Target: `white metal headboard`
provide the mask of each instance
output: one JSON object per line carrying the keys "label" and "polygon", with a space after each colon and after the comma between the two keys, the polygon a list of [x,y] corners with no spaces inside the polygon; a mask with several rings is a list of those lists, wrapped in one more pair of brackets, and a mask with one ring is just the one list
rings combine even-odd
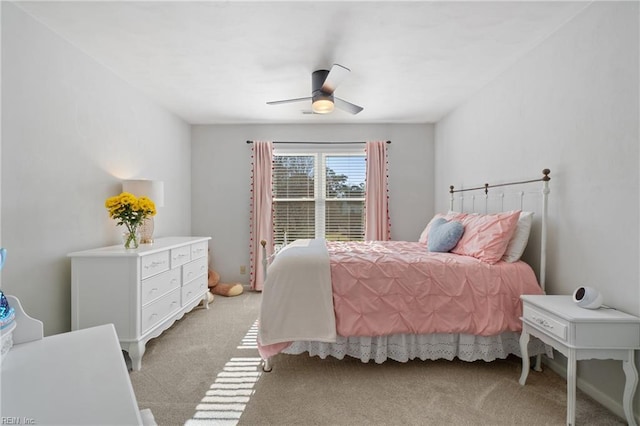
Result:
{"label": "white metal headboard", "polygon": [[[450,211],[485,213],[498,212],[510,210],[534,211],[540,215],[539,239],[540,243],[538,272],[540,285],[543,291],[545,290],[546,272],[546,258],[548,215],[548,202],[550,174],[550,169],[543,169],[543,177],[530,180],[504,183],[491,185],[487,183],[480,187],[457,189],[453,186],[449,186],[450,200]],[[512,191],[507,192],[493,191],[490,195],[489,188],[514,187]],[[542,190],[532,191],[526,188],[531,188],[530,183],[542,182]],[[472,192],[483,190],[484,194],[479,195]],[[531,204],[530,200],[534,200],[534,204]]]}

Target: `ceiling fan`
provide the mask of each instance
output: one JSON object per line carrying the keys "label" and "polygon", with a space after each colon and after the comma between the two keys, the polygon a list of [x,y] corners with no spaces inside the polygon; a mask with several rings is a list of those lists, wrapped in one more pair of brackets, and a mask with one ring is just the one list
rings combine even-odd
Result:
{"label": "ceiling fan", "polygon": [[333,64],[330,70],[317,70],[312,73],[312,97],[298,98],[267,102],[267,104],[272,105],[305,101],[312,100],[312,109],[313,113],[324,114],[330,113],[334,110],[334,106],[355,115],[362,111],[363,107],[356,105],[334,96],[334,92],[339,83],[350,73],[350,69],[338,64]]}

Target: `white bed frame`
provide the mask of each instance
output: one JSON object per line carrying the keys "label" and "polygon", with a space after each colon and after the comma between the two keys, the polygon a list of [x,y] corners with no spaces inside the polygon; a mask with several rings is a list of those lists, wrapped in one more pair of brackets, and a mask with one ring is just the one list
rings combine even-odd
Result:
{"label": "white bed frame", "polygon": [[[480,187],[457,189],[453,186],[449,186],[450,200],[449,207],[450,211],[483,213],[502,212],[510,210],[535,211],[534,220],[536,216],[540,217],[539,238],[539,259],[532,258],[532,250],[527,251],[524,257],[533,268],[538,271],[538,279],[543,292],[546,287],[546,255],[548,220],[548,204],[550,173],[550,169],[543,169],[541,178],[522,181],[503,183],[491,185],[487,183]],[[524,191],[524,185],[542,181],[542,189],[535,191]],[[490,192],[490,188],[501,188],[504,187],[516,187],[514,191],[504,191]],[[535,248],[535,239],[531,238],[528,247]],[[476,195],[479,190],[484,191],[484,195]],[[468,192],[468,196],[463,195]]]}
{"label": "white bed frame", "polygon": [[[548,220],[548,204],[550,173],[550,169],[543,169],[541,178],[528,180],[495,184],[491,185],[487,183],[479,187],[455,189],[453,185],[449,187],[450,198],[449,207],[450,211],[484,213],[501,212],[511,210],[534,211],[534,225],[531,231],[531,237],[538,235],[540,239],[530,238],[523,259],[533,267],[538,273],[538,280],[543,292],[545,291],[546,277],[546,255]],[[262,265],[264,269],[264,276],[267,277],[267,269],[270,259],[266,251],[266,241],[261,240]],[[272,360],[270,358],[263,361],[263,371],[268,372],[272,370]],[[530,183],[542,182],[542,189],[525,191],[524,188],[531,188]],[[534,369],[541,372],[541,355],[537,355]],[[490,191],[491,188],[512,187],[510,191]],[[477,191],[484,191],[483,195],[477,195]],[[537,247],[539,251],[539,257],[535,255]],[[538,216],[540,225],[536,226]]]}

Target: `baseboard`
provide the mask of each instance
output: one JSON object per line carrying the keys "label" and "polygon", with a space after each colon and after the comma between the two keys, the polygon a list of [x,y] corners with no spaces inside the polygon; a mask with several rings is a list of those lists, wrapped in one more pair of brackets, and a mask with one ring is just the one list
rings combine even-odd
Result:
{"label": "baseboard", "polygon": [[[590,383],[578,377],[576,381],[577,388],[621,418],[626,419],[622,403],[613,399],[608,395],[604,393]],[[557,359],[551,359],[544,357],[542,362],[553,371],[566,379],[567,375],[566,364],[558,361]],[[635,408],[634,411],[634,417],[637,424],[640,417]]]}

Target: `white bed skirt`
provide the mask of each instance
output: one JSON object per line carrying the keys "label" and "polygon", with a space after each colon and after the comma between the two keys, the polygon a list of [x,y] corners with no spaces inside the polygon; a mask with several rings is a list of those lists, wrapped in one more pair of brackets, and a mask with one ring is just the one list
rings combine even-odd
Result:
{"label": "white bed skirt", "polygon": [[[323,359],[329,356],[342,359],[347,355],[366,363],[372,360],[379,364],[389,359],[401,362],[406,362],[413,359],[430,360],[443,359],[452,360],[456,357],[464,361],[474,361],[478,360],[491,361],[505,358],[511,354],[521,356],[519,342],[520,332],[506,332],[496,336],[479,336],[463,334],[431,334],[427,335],[401,334],[387,336],[369,337],[352,337],[346,338],[339,335],[336,343],[300,341],[294,342],[282,352],[295,355],[308,352],[310,356],[318,356]],[[541,354],[553,357],[552,348],[532,336],[529,343],[528,350],[530,356]]]}

